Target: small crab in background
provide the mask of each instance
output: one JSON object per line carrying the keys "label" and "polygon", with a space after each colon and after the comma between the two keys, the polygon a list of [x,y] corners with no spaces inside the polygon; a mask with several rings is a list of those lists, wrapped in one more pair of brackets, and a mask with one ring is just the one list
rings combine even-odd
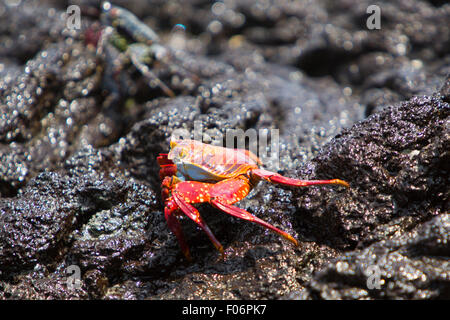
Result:
{"label": "small crab in background", "polygon": [[157,158],[160,168],[160,177],[162,181],[162,198],[165,205],[164,214],[169,227],[176,236],[184,256],[191,261],[190,251],[182,233],[177,216],[184,214],[194,221],[207,235],[217,250],[224,256],[224,248],[213,234],[201,216],[199,212],[193,205],[207,202],[216,208],[235,217],[256,223],[277,233],[294,244],[299,245],[294,237],[251,214],[245,210],[233,205],[247,196],[260,180],[265,180],[272,183],[298,187],[317,185],[340,185],[348,188],[349,184],[341,179],[321,180],[301,180],[285,177],[273,172],[260,168],[261,162],[257,156],[245,149],[233,149],[209,145],[193,140],[172,140],[170,144],[171,149],[168,154],[160,154]]}
{"label": "small crab in background", "polygon": [[162,73],[168,75],[176,75],[184,79],[189,78],[188,83],[194,85],[198,83],[199,79],[196,75],[185,69],[175,57],[174,53],[160,43],[160,39],[157,33],[151,28],[143,22],[138,19],[133,13],[125,9],[106,1],[101,4],[101,10],[100,19],[102,27],[98,33],[94,31],[94,25],[86,34],[86,43],[93,45],[96,49],[97,56],[105,62],[105,85],[109,91],[118,94],[120,86],[118,76],[126,65],[133,65],[142,75],[150,88],[159,87],[166,96],[175,97],[175,92],[152,70],[157,66]]}

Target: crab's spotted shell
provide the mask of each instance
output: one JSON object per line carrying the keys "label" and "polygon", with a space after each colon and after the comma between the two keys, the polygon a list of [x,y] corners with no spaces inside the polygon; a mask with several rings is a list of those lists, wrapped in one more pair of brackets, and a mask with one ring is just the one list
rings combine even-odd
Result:
{"label": "crab's spotted shell", "polygon": [[246,173],[250,170],[258,167],[261,162],[257,156],[247,150],[241,149],[233,149],[210,145],[191,140],[172,140],[170,144],[171,149],[168,155],[168,159],[172,160],[177,167],[177,171],[181,178],[186,180],[205,181],[219,181],[230,178],[233,178]]}

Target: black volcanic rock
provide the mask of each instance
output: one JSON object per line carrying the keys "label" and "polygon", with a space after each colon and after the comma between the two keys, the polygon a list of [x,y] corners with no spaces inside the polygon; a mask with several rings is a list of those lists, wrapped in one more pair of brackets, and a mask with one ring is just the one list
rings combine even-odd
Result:
{"label": "black volcanic rock", "polygon": [[[111,1],[128,9],[159,34],[164,51],[155,51],[145,62],[153,75],[145,74],[126,54],[134,39],[118,27],[120,37],[97,48],[105,21],[100,14],[102,1],[80,0],[65,2],[31,0],[0,3],[0,299],[449,299],[449,220],[449,181],[450,5],[439,1],[378,1],[382,13],[380,30],[366,29],[368,1],[223,1]],[[287,176],[306,179],[339,178],[350,182],[351,188],[333,187],[288,188],[262,182],[237,205],[295,236],[300,243],[297,248],[255,224],[233,218],[205,204],[198,208],[227,254],[223,261],[208,239],[189,218],[180,219],[194,259],[189,263],[183,258],[174,235],[168,229],[164,217],[156,155],[168,151],[170,136],[179,128],[208,142],[226,135],[228,130],[267,132],[276,128],[280,144],[277,160],[265,159],[264,167]],[[68,30],[64,16],[67,4],[80,5],[82,15],[80,30]],[[73,288],[70,270],[81,271]]]}

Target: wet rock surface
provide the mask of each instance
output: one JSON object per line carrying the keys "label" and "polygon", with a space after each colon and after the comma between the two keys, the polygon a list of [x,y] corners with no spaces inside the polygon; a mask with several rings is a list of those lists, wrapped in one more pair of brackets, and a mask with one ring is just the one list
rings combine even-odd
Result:
{"label": "wet rock surface", "polygon": [[[381,30],[368,30],[366,25],[368,1],[272,1],[119,1],[113,2],[130,10],[160,35],[160,43],[170,53],[148,64],[158,80],[147,78],[116,44],[108,43],[99,51],[100,30],[106,26],[100,16],[101,1],[4,1],[0,5],[0,299],[449,299],[449,239],[450,62],[450,5],[436,1],[381,1]],[[328,187],[296,189],[260,183],[239,206],[295,236],[301,244],[295,247],[257,225],[232,218],[205,204],[198,208],[227,254],[223,261],[205,236],[188,218],[181,221],[195,261],[185,261],[175,238],[166,225],[161,200],[156,155],[167,150],[171,134],[177,129],[202,130],[204,139],[227,134],[227,129],[279,130],[280,161],[267,161],[265,167],[287,176],[306,178],[340,178],[350,182],[351,188]],[[69,4],[79,5],[82,14],[80,30],[68,30],[64,14]]]}
{"label": "wet rock surface", "polygon": [[377,242],[361,250],[348,252],[342,255],[322,270],[316,273],[313,280],[309,282],[306,289],[298,293],[292,293],[289,298],[302,299],[409,299],[432,299],[449,297],[449,272],[450,268],[448,258],[449,251],[448,242],[450,227],[449,214],[438,216],[412,230],[394,238]]}

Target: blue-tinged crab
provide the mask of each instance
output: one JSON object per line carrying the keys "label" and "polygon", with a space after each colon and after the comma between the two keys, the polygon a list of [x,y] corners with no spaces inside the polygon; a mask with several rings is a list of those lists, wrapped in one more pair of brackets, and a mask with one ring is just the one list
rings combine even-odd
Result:
{"label": "blue-tinged crab", "polygon": [[322,180],[301,180],[285,177],[273,172],[260,168],[261,162],[259,158],[248,150],[240,149],[232,149],[205,144],[192,140],[172,140],[170,144],[171,149],[168,154],[160,154],[157,160],[160,167],[160,177],[162,181],[162,197],[165,205],[164,214],[169,227],[176,236],[183,253],[187,259],[191,261],[191,256],[180,226],[177,216],[184,214],[194,221],[207,235],[218,251],[224,254],[223,247],[213,234],[197,210],[193,205],[207,202],[218,209],[235,217],[256,223],[279,234],[294,244],[299,245],[294,237],[251,214],[245,210],[232,205],[247,196],[251,189],[262,179],[272,183],[298,187],[317,185],[338,185],[349,187],[348,183],[340,179]]}

